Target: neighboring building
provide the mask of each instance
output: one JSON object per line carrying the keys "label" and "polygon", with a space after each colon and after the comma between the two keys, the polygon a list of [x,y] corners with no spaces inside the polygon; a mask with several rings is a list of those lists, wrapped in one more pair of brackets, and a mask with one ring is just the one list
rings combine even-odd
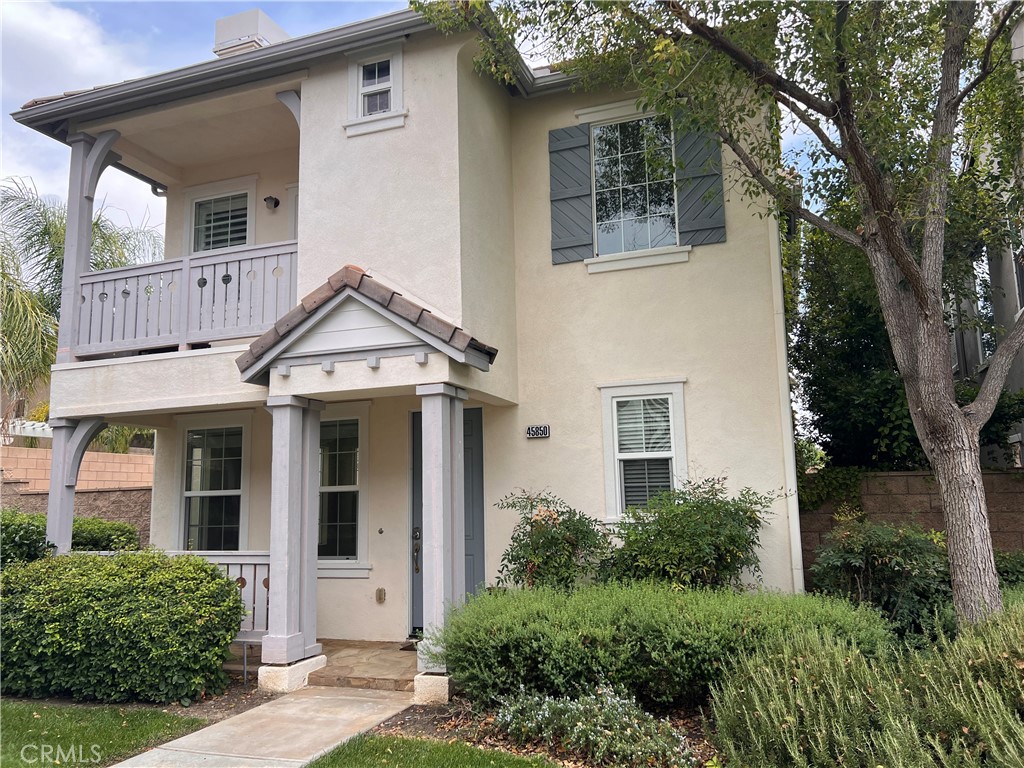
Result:
{"label": "neighboring building", "polygon": [[[473,71],[474,36],[442,36],[411,10],[291,40],[259,11],[218,21],[219,58],[172,72],[31,102],[14,118],[72,147],[68,244],[58,360],[52,375],[51,412],[55,451],[48,534],[67,549],[76,466],[89,437],[107,421],[150,426],[157,431],[151,537],[157,547],[200,551],[244,577],[250,630],[263,636],[263,662],[279,666],[318,657],[317,637],[392,640],[443,622],[445,606],[494,578],[516,519],[494,503],[514,488],[547,489],[605,520],[688,477],[726,476],[730,487],[782,492],[762,533],[764,583],[768,588],[799,592],[802,582],[777,222],[737,192],[732,170],[721,176],[718,145],[638,114],[629,93],[571,93],[563,75],[523,70],[518,84],[507,89]],[[166,261],[105,272],[86,272],[92,194],[101,170],[110,165],[147,181],[167,200]],[[647,160],[657,154],[686,163],[684,173]]]}

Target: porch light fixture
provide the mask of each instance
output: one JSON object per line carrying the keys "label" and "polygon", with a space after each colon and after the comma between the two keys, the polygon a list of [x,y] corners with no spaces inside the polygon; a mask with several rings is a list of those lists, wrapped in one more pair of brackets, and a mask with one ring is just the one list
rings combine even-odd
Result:
{"label": "porch light fixture", "polygon": [[272,196],[268,196],[264,198],[264,202],[269,210],[276,209],[280,204],[280,200],[276,197]]}

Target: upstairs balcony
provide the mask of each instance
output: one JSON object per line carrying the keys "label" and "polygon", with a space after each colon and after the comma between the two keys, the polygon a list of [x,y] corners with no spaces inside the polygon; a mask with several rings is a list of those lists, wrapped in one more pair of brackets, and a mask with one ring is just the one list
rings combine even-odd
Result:
{"label": "upstairs balcony", "polygon": [[296,303],[297,242],[293,240],[270,244],[233,247],[200,254],[136,266],[80,274],[80,300],[72,340],[72,353],[79,358],[115,356],[189,349],[212,342],[256,336],[268,329]]}

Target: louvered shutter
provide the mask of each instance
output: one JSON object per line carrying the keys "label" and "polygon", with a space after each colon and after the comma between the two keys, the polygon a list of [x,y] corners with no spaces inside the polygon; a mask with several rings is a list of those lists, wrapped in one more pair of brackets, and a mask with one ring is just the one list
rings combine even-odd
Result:
{"label": "louvered shutter", "polygon": [[590,127],[588,123],[550,131],[549,136],[551,198],[552,264],[561,264],[581,261],[593,256],[593,209],[591,176]]}
{"label": "louvered shutter", "polygon": [[726,238],[724,198],[724,189],[721,166],[721,148],[717,139],[707,134],[692,132],[676,136],[677,227],[680,245],[698,245],[724,242]]}

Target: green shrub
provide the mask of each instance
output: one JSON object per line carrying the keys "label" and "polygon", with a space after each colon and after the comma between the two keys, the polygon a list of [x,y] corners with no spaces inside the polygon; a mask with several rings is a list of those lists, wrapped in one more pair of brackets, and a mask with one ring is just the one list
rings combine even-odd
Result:
{"label": "green shrub", "polygon": [[821,632],[797,632],[741,659],[713,689],[712,708],[719,748],[733,763],[754,768],[797,766],[913,766],[999,766],[1024,765],[1024,622],[1024,604],[1014,603],[1002,616],[964,631],[954,641],[941,636],[932,648],[895,657],[868,659],[847,641]]}
{"label": "green shrub", "polygon": [[111,702],[137,699],[158,702],[194,700],[206,691],[217,692],[228,683],[222,665],[241,622],[242,605],[236,585],[211,564],[196,556],[171,557],[153,550],[108,556],[70,554],[9,566],[0,575],[4,603],[0,623],[3,645],[0,672],[3,694],[37,697],[60,695]]}
{"label": "green shrub", "polygon": [[497,505],[499,509],[515,510],[520,516],[513,532],[510,545],[503,555],[498,580],[498,584],[532,588],[542,586],[569,589],[592,576],[597,565],[609,550],[609,538],[599,523],[592,518],[572,508],[559,497],[544,493],[531,494],[522,491],[505,496]]}
{"label": "green shrub", "polygon": [[1024,551],[1009,552],[1005,551],[995,551],[995,560],[1002,588],[1012,588],[1024,585]]}
{"label": "green shrub", "polygon": [[585,695],[604,682],[622,688],[648,707],[667,707],[703,700],[710,683],[719,679],[728,663],[739,655],[754,650],[771,637],[788,634],[803,626],[819,627],[849,639],[870,655],[887,652],[892,638],[882,618],[870,608],[855,608],[844,601],[819,597],[735,593],[727,591],[679,590],[666,585],[638,583],[586,586],[568,594],[550,589],[496,591],[479,595],[449,616],[440,636],[431,640],[453,679],[478,706],[519,691],[562,697]]}
{"label": "green shrub", "polygon": [[682,488],[661,493],[651,498],[645,508],[627,508],[618,527],[618,535],[622,542],[602,567],[603,577],[614,580],[641,580],[650,579],[688,586],[724,586],[738,584],[742,571],[747,569],[756,574],[760,568],[757,553],[759,530],[773,498],[745,489],[735,498],[728,498],[722,479],[707,479],[686,483]]}
{"label": "green shrub", "polygon": [[870,603],[879,609],[901,635],[913,634],[934,636],[938,631],[951,632],[955,630],[947,552],[943,535],[933,531],[927,532],[914,524],[894,525],[868,520],[858,508],[842,507],[837,516],[837,524],[817,553],[815,562],[810,569],[816,589],[825,594],[846,598],[855,603]]}
{"label": "green shrub", "polygon": [[632,697],[615,692],[606,686],[575,698],[556,698],[523,692],[503,699],[495,718],[495,724],[519,745],[542,743],[565,751],[592,764],[621,766],[625,768],[645,768],[649,766],[679,766],[696,764],[685,739],[666,720],[658,720],[640,708]]}
{"label": "green shrub", "polygon": [[4,508],[0,513],[0,568],[15,562],[27,562],[43,558],[53,548],[46,543],[45,531],[45,517],[43,526],[39,524],[40,515],[29,515],[12,508]]}
{"label": "green shrub", "polygon": [[[46,542],[46,516],[42,514],[28,514],[9,508],[3,510],[0,519],[0,566],[9,562],[29,562],[45,556],[54,547]],[[94,518],[73,518],[72,539],[72,549],[86,551],[114,551],[135,550],[139,548],[139,535],[137,530],[127,523]]]}
{"label": "green shrub", "polygon": [[112,521],[96,518],[82,518],[73,519],[72,548],[76,550],[105,552],[114,551],[137,550],[139,546],[139,532],[131,525],[124,522]]}

